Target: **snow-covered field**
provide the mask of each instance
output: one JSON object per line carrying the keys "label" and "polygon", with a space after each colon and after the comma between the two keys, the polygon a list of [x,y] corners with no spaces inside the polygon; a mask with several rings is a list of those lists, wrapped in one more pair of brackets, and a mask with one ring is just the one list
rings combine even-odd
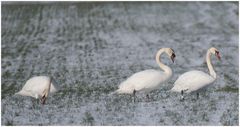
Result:
{"label": "snow-covered field", "polygon": [[[239,105],[238,52],[239,48],[238,35],[238,2],[125,2],[83,3],[77,2],[45,3],[22,3],[2,2],[2,21],[1,38],[2,52],[1,103],[1,125],[8,125],[238,125]],[[174,49],[177,57],[173,64],[165,54],[161,60],[173,69],[174,75],[171,80],[159,89],[149,94],[153,101],[147,102],[144,94],[137,94],[137,102],[133,103],[130,95],[109,95],[112,91],[116,90],[119,84],[134,73],[147,69],[160,69],[154,59],[156,52],[163,47],[170,47]],[[196,69],[208,72],[205,61],[205,55],[208,48],[213,46],[218,48],[222,57],[222,61],[217,61],[216,57],[212,57],[212,61],[217,74],[217,81],[200,94],[200,98],[196,100],[196,94],[187,95],[185,101],[181,102],[179,94],[169,92],[178,76],[189,70]],[[46,106],[39,105],[37,101],[29,97],[17,96],[13,94],[19,91],[29,78],[38,75],[52,75],[56,81],[60,91],[48,98]]]}

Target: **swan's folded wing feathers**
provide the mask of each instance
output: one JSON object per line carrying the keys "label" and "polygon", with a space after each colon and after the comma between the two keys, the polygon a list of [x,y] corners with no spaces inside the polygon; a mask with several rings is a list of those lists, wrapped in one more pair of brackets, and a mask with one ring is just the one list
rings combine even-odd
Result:
{"label": "swan's folded wing feathers", "polygon": [[150,70],[146,70],[139,72],[136,73],[131,76],[126,80],[119,85],[119,88],[122,93],[130,93],[134,91],[132,90],[140,91],[144,91],[148,92],[159,87],[159,85],[167,80],[171,75],[167,75],[167,74],[161,71],[157,70],[149,69]]}
{"label": "swan's folded wing feathers", "polygon": [[190,71],[188,72],[187,72],[180,76],[177,80],[174,85],[173,91],[176,91],[181,92],[179,91],[188,89],[187,92],[190,92],[195,91],[202,88],[211,83],[214,81],[214,78],[213,78],[209,75],[201,71]]}
{"label": "swan's folded wing feathers", "polygon": [[154,70],[152,69],[148,70],[147,70],[136,73],[130,77],[127,81],[128,82],[131,84],[133,84],[135,89],[136,90],[138,91],[139,90],[152,88],[159,85],[159,83],[160,83],[166,79],[166,77],[163,72]]}

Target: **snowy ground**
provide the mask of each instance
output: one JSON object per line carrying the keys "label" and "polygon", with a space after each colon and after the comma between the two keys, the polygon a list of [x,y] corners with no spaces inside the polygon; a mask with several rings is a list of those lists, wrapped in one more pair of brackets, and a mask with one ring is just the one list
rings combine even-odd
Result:
{"label": "snowy ground", "polygon": [[[238,39],[238,2],[232,2],[147,2],[85,3],[46,3],[15,3],[3,2],[2,9],[2,38],[1,42],[2,48],[2,59],[1,96],[2,100],[1,107],[1,125],[239,125],[239,107],[238,94],[239,85],[238,72],[238,52],[239,48]],[[158,90],[151,92],[152,102],[146,102],[144,94],[138,94],[137,102],[133,103],[130,95],[119,95],[109,96],[108,94],[117,89],[118,85],[133,73],[146,69],[159,69],[154,58],[158,49],[164,47],[170,47],[174,49],[177,56],[174,64],[165,56],[161,59],[173,69],[174,75],[171,80]],[[189,70],[196,69],[209,72],[204,61],[206,50],[212,46],[218,48],[222,57],[222,61],[218,61],[214,56],[212,59],[218,78],[205,92],[200,93],[200,97],[197,101],[195,94],[188,95],[183,103],[179,101],[179,94],[168,92],[179,75]],[[31,97],[14,96],[15,92],[19,91],[29,78],[38,75],[52,75],[58,83],[60,91],[49,98],[46,105],[42,106]]]}

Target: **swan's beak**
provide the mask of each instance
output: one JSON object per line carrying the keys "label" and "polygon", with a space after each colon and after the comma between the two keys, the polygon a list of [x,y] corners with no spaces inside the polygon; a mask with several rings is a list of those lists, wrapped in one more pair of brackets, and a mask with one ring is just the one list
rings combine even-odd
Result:
{"label": "swan's beak", "polygon": [[172,52],[171,59],[174,64],[174,60],[176,56],[174,53],[173,54]]}
{"label": "swan's beak", "polygon": [[218,60],[222,60],[221,59],[219,51],[215,51],[215,54],[218,59]]}

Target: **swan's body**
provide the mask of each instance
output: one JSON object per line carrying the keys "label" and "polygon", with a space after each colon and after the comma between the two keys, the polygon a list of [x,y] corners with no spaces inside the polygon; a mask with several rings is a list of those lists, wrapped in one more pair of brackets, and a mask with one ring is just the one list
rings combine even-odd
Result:
{"label": "swan's body", "polygon": [[183,91],[182,90],[187,93],[190,93],[198,90],[207,86],[215,81],[215,78],[214,78],[206,73],[205,73],[201,71],[193,70],[195,71],[190,71],[183,74],[178,78],[174,84],[174,88],[173,86],[172,91],[179,92]]}
{"label": "swan's body", "polygon": [[201,89],[206,87],[212,83],[216,80],[216,74],[211,63],[211,58],[210,60],[211,54],[216,54],[217,58],[221,59],[218,51],[216,48],[211,48],[207,51],[207,55],[206,59],[208,67],[210,74],[208,74],[204,72],[200,71],[195,71],[197,70],[187,72],[183,74],[175,81],[174,86],[171,90],[177,92],[182,92],[183,95],[183,92],[189,93],[200,90]]}
{"label": "swan's body", "polygon": [[160,85],[162,83],[171,77],[172,74],[168,75],[161,71],[150,69],[148,70],[142,71],[134,74],[125,81],[121,83],[118,90],[116,91],[119,93],[123,93],[132,94],[134,90],[139,91],[144,91],[148,93],[149,92],[153,90],[158,88]]}
{"label": "swan's body", "polygon": [[114,93],[123,94],[135,94],[135,92],[140,91],[147,93],[155,89],[159,88],[160,85],[166,81],[172,76],[172,72],[171,68],[167,66],[160,62],[160,55],[165,52],[166,53],[169,55],[174,62],[175,55],[173,50],[169,48],[163,48],[159,50],[156,56],[156,60],[160,67],[163,71],[150,69],[149,70],[145,70],[134,74],[124,81],[119,85],[119,89],[114,92]]}
{"label": "swan's body", "polygon": [[22,90],[15,94],[18,94],[24,96],[30,96],[34,98],[39,99],[39,98],[44,99],[43,101],[41,100],[44,105],[44,103],[49,93],[53,93],[57,91],[57,90],[53,83],[51,78],[46,76],[35,76],[37,77],[33,77],[28,80],[22,89]]}

